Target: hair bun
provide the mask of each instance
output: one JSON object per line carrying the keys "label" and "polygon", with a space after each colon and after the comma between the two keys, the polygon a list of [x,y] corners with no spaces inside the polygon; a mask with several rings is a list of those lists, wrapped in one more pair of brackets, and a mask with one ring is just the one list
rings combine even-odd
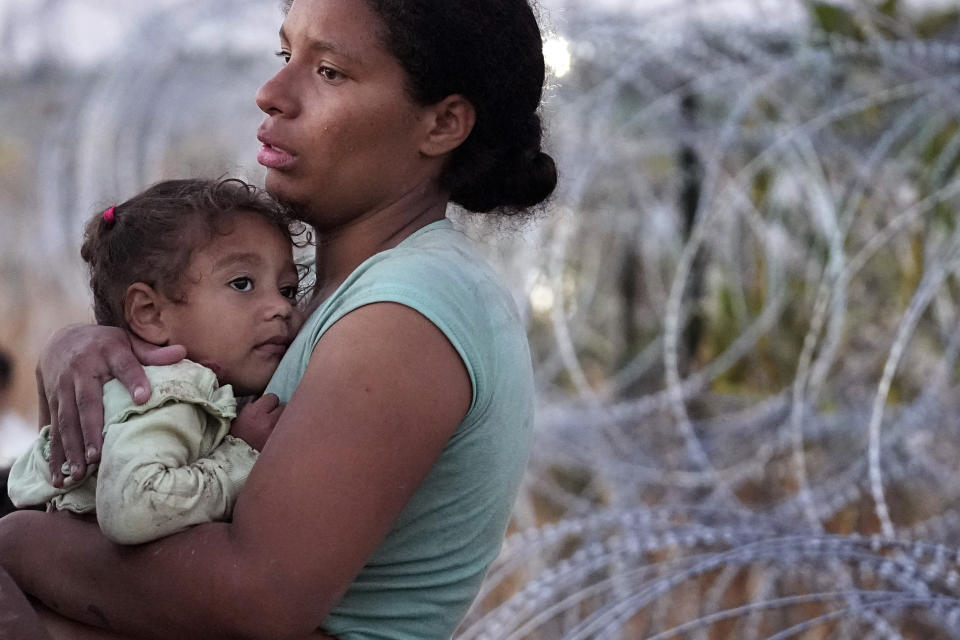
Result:
{"label": "hair bun", "polygon": [[501,214],[512,215],[539,204],[548,198],[557,184],[557,170],[553,157],[541,151],[523,152],[517,150],[508,157],[490,158],[483,171],[472,175],[470,179],[451,191],[451,199],[469,211],[484,213],[494,211]]}
{"label": "hair bun", "polygon": [[510,204],[522,208],[531,207],[544,201],[553,191],[557,184],[558,174],[554,159],[548,154],[542,151],[537,151],[531,156],[525,157],[522,162],[523,166],[515,173],[513,200]]}

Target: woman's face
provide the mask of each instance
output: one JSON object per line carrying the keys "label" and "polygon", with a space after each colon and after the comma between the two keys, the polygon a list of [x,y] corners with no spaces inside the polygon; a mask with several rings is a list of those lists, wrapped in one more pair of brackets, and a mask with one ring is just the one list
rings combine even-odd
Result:
{"label": "woman's face", "polygon": [[266,189],[279,198],[302,207],[309,221],[321,229],[333,227],[390,205],[422,181],[427,166],[418,149],[422,133],[424,108],[414,103],[405,90],[405,72],[396,59],[384,48],[378,36],[381,21],[363,0],[295,0],[281,28],[280,49],[285,65],[258,90],[257,104],[267,115],[257,134],[263,144],[257,160],[267,168]]}

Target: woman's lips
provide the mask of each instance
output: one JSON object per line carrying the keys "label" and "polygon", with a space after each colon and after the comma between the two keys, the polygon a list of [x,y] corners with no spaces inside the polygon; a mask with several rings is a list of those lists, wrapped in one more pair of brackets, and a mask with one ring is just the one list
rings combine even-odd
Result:
{"label": "woman's lips", "polygon": [[294,161],[294,156],[288,152],[280,148],[264,143],[258,153],[257,158],[258,163],[270,169],[283,169],[289,167]]}

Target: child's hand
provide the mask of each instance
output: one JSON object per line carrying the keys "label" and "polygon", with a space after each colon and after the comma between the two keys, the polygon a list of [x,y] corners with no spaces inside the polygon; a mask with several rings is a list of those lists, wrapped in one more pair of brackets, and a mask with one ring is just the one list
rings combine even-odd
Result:
{"label": "child's hand", "polygon": [[283,411],[284,407],[275,394],[265,394],[260,398],[245,405],[231,424],[230,435],[242,439],[259,452],[262,449],[273,430]]}

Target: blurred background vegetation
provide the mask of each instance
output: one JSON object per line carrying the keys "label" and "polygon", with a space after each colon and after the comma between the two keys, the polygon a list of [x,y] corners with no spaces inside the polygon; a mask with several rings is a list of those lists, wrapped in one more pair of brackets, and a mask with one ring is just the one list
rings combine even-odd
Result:
{"label": "blurred background vegetation", "polygon": [[[461,638],[935,638],[960,636],[958,360],[960,353],[960,228],[955,211],[960,190],[960,9],[953,2],[755,0],[543,1],[550,69],[545,107],[549,149],[559,160],[562,187],[546,212],[533,220],[486,222],[453,212],[508,277],[529,329],[540,393],[536,448],[507,542]],[[82,219],[162,178],[229,173],[257,181],[254,90],[272,71],[279,12],[271,0],[150,3],[150,7],[109,2],[39,1],[2,5],[0,74],[0,270],[0,341],[18,354],[17,407],[34,413],[32,369],[38,348],[54,328],[91,317],[77,250]]]}

